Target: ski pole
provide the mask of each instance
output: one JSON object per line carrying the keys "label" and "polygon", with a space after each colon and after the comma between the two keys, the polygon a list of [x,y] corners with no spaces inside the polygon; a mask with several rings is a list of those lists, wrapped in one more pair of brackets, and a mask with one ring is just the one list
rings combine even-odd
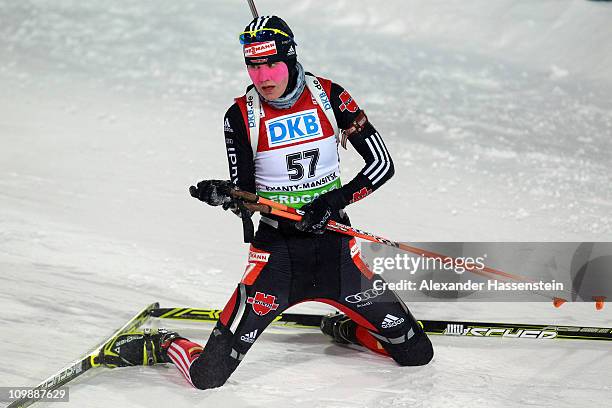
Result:
{"label": "ski pole", "polygon": [[[444,262],[454,258],[431,251],[425,250],[399,242],[394,241],[359,229],[330,220],[327,225],[326,229],[346,235],[389,246],[418,255],[434,259],[439,259]],[[293,208],[266,198],[257,195],[253,193],[240,190],[232,190],[230,195],[245,202],[245,206],[251,210],[274,215],[287,219],[299,222],[302,218],[302,212]],[[534,282],[532,279],[518,275],[509,273],[489,267],[485,266],[481,269],[466,269],[477,275],[488,277],[487,274],[494,275],[496,279],[503,278],[517,281],[528,282]],[[559,307],[568,300],[551,296],[540,291],[534,290],[533,292],[549,298],[552,300],[555,307]]]}
{"label": "ski pole", "polygon": [[247,0],[247,2],[249,6],[254,19],[258,18],[259,16],[256,7],[254,3],[254,0]]}
{"label": "ski pole", "polygon": [[[443,260],[452,259],[451,257],[418,248],[398,242],[349,226],[330,220],[326,227],[329,230],[348,235],[360,238],[373,242],[379,243],[393,247],[412,253],[432,258],[437,258]],[[251,208],[257,211],[271,214],[295,221],[300,221],[302,216],[302,212],[296,209],[249,192],[238,190],[234,190],[231,195],[248,203],[258,204],[259,205]],[[529,279],[521,276],[511,274],[491,268],[485,267],[483,271],[511,279],[528,281]]]}

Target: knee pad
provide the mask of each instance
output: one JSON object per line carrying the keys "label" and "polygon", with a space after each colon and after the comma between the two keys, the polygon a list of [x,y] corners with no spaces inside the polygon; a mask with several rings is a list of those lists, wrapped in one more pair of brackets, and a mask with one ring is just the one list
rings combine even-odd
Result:
{"label": "knee pad", "polygon": [[190,368],[190,374],[193,385],[199,389],[207,389],[219,387],[223,385],[235,370],[244,356],[233,348],[233,335],[227,328],[218,323],[212,333],[201,354],[192,364]]}

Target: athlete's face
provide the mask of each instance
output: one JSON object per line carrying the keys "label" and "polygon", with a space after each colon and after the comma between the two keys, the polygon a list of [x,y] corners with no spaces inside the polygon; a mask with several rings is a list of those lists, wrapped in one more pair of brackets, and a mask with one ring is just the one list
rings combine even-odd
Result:
{"label": "athlete's face", "polygon": [[274,100],[282,96],[288,86],[289,76],[287,65],[283,62],[276,62],[276,63],[256,65],[248,65],[247,68],[249,75],[258,92],[267,100]]}

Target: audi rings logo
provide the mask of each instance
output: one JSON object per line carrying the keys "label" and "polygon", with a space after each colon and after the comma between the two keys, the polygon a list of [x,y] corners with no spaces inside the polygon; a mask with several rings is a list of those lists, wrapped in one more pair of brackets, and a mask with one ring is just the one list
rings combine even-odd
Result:
{"label": "audi rings logo", "polygon": [[346,302],[354,304],[358,303],[376,298],[384,293],[384,288],[383,290],[379,290],[372,288],[362,292],[358,293],[345,297]]}

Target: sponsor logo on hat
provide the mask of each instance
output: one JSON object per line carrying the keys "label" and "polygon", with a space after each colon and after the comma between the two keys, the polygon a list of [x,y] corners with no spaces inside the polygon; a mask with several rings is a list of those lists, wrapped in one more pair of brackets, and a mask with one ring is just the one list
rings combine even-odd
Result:
{"label": "sponsor logo on hat", "polygon": [[276,43],[273,41],[268,41],[266,42],[261,42],[249,44],[244,47],[244,56],[247,58],[254,58],[275,55],[277,54]]}
{"label": "sponsor logo on hat", "polygon": [[287,56],[291,56],[296,54],[293,44],[288,51],[287,54]]}

